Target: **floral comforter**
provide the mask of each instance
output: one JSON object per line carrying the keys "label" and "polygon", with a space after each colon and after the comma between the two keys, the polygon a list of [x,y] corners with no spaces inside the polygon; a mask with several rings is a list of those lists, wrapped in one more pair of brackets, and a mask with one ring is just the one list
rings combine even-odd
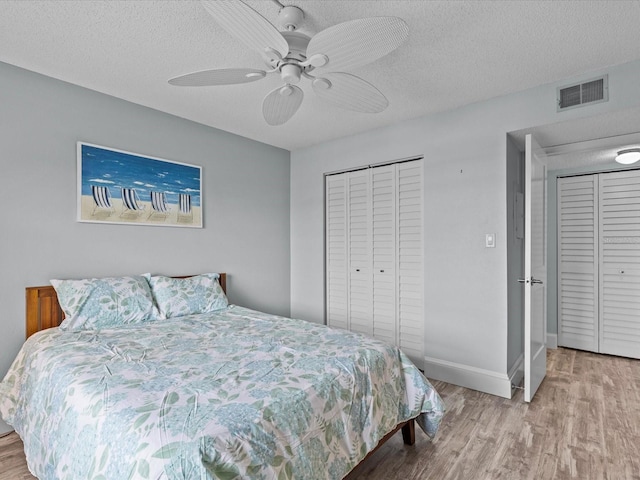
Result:
{"label": "floral comforter", "polygon": [[398,348],[352,333],[233,306],[216,312],[96,331],[63,332],[56,328],[42,331],[28,339],[0,386],[0,414],[23,438],[29,469],[42,480],[67,479],[121,480],[128,479],[341,479],[397,424],[413,417],[429,436],[435,435],[444,410],[440,396]]}

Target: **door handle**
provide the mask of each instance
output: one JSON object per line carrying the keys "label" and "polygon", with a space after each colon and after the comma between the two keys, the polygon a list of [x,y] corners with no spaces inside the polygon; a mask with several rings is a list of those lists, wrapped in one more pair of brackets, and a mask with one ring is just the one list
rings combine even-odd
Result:
{"label": "door handle", "polygon": [[527,283],[536,284],[542,284],[544,283],[542,280],[536,279],[533,277],[531,277],[531,280],[527,279],[523,279],[521,278],[516,280],[520,283],[522,283],[529,284]]}

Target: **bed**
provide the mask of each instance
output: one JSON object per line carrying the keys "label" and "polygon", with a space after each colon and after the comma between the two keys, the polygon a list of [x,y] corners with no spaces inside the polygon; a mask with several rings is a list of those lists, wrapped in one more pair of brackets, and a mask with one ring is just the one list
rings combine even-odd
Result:
{"label": "bed", "polygon": [[[83,317],[80,328],[70,328],[65,322],[73,320],[59,304],[60,287],[27,287],[27,339],[0,386],[0,415],[23,439],[29,471],[42,480],[78,479],[340,479],[400,428],[406,444],[414,442],[414,422],[431,438],[435,435],[444,412],[443,402],[427,380],[399,349],[363,336],[299,320],[275,316],[226,303],[226,274],[210,274],[208,287],[218,288],[214,301],[197,301],[185,316],[175,286],[204,277],[146,277],[152,297],[155,318],[96,326],[91,315]],[[163,292],[174,310],[157,308],[163,301],[151,282],[158,278],[167,279],[174,289]],[[182,303],[190,303],[207,288],[186,290]],[[126,303],[119,297],[116,309]]]}

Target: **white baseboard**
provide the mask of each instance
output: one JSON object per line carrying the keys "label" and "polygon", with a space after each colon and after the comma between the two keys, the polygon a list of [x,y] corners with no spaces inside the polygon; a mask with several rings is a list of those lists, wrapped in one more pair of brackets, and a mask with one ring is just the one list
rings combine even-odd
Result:
{"label": "white baseboard", "polygon": [[547,348],[552,349],[557,349],[558,347],[558,335],[556,334],[551,333],[547,333]]}
{"label": "white baseboard", "polygon": [[505,374],[457,363],[433,358],[429,357],[425,357],[424,371],[426,376],[431,379],[438,380],[506,398],[511,398],[512,392],[512,377],[517,380],[517,375],[518,369],[512,369],[513,373]]}

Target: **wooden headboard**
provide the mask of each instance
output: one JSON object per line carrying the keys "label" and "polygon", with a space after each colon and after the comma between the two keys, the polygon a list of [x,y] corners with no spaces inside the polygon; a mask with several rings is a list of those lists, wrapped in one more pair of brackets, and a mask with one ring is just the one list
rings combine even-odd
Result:
{"label": "wooden headboard", "polygon": [[[64,319],[64,313],[60,307],[55,289],[50,285],[45,286],[26,287],[26,337],[28,338],[39,331],[50,328],[59,326]],[[220,273],[219,283],[226,294],[226,273]],[[179,276],[174,278],[187,278],[190,276]]]}

